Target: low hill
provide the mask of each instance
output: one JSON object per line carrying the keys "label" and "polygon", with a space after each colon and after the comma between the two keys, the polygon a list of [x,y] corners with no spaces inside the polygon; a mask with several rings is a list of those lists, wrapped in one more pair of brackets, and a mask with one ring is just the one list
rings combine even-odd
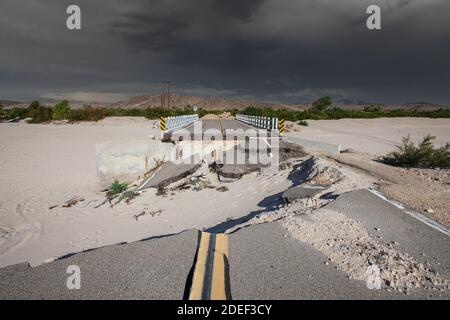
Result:
{"label": "low hill", "polygon": [[0,100],[0,104],[5,107],[8,107],[20,105],[22,104],[22,102],[10,100]]}
{"label": "low hill", "polygon": [[[243,109],[249,106],[253,106],[275,108],[283,108],[301,110],[306,108],[306,106],[300,105],[292,105],[273,102],[267,102],[243,99],[232,99],[217,97],[206,98],[195,96],[183,96],[173,94],[170,98],[170,105],[175,107],[196,106],[196,107],[211,110],[234,109]],[[145,95],[135,96],[128,99],[111,104],[110,107],[125,108],[136,108],[159,107],[161,106],[161,94],[147,94]]]}

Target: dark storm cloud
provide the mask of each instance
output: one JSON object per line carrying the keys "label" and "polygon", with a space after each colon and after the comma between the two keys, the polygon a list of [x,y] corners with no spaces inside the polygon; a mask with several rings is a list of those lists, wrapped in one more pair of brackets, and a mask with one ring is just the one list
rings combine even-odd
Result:
{"label": "dark storm cloud", "polygon": [[212,0],[212,7],[222,14],[232,17],[235,17],[243,20],[247,20],[251,18],[251,17],[257,10],[262,3],[267,0],[248,0],[244,1],[240,0],[230,0],[226,1],[220,0]]}
{"label": "dark storm cloud", "polygon": [[[400,102],[422,100],[450,104],[450,62],[450,0],[253,0],[247,1],[227,0],[153,0],[115,1],[107,0],[89,1],[85,0],[71,1],[44,0],[32,2],[21,0],[2,0],[0,15],[0,96],[10,93],[28,92],[32,94],[79,91],[135,93],[158,89],[157,82],[169,78],[177,84],[178,93],[219,94],[293,102],[309,101],[325,93],[340,98],[386,102]],[[83,16],[83,29],[80,33],[65,30],[65,8],[72,3],[80,4]],[[382,9],[382,31],[370,31],[365,28],[366,9],[369,4],[379,4]]]}
{"label": "dark storm cloud", "polygon": [[[445,84],[449,84],[447,56],[450,52],[448,37],[450,29],[447,15],[450,4],[441,0],[427,2],[414,0],[386,1],[329,1],[325,0],[307,1],[260,1],[241,8],[237,2],[227,2],[228,10],[217,10],[216,2],[191,0],[179,6],[177,1],[162,1],[165,5],[158,5],[158,1],[145,2],[139,9],[139,13],[124,13],[118,21],[112,25],[112,32],[120,36],[128,45],[159,54],[160,59],[170,64],[186,66],[200,66],[218,74],[239,76],[238,84],[260,95],[264,92],[275,97],[277,92],[283,97],[308,88],[322,88],[326,91],[334,90],[359,92],[371,99],[416,99],[412,91],[424,93],[424,99],[433,97],[425,92],[433,86],[441,88],[440,100],[449,99],[443,91]],[[365,10],[370,3],[379,3],[383,9],[383,31],[368,31],[365,26],[366,15]],[[423,18],[432,16],[433,20]]]}

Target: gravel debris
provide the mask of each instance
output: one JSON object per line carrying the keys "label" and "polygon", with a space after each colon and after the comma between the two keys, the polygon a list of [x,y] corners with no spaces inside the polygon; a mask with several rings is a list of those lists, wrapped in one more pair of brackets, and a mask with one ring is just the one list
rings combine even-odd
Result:
{"label": "gravel debris", "polygon": [[430,267],[429,263],[419,263],[412,257],[372,238],[364,228],[357,222],[348,218],[341,213],[323,208],[302,216],[296,215],[287,216],[281,222],[294,238],[311,245],[324,254],[337,265],[337,269],[346,273],[350,279],[355,279],[365,281],[372,281],[370,277],[373,273],[368,274],[369,266],[378,266],[380,279],[385,289],[389,288],[407,294],[411,288],[440,289],[449,290],[450,286],[448,280],[442,278]]}

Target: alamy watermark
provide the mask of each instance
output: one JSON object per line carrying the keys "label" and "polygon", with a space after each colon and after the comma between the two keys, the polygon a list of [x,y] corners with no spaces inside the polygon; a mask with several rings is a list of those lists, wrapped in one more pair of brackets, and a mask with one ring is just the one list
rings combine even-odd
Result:
{"label": "alamy watermark", "polygon": [[81,289],[81,271],[79,266],[75,265],[69,265],[66,271],[66,273],[67,273],[71,275],[67,278],[66,285],[69,290],[72,290],[77,289],[77,290]]}
{"label": "alamy watermark", "polygon": [[67,17],[66,24],[67,29],[72,30],[81,30],[81,8],[77,5],[71,5],[67,7],[66,12],[69,16]]}
{"label": "alamy watermark", "polygon": [[376,5],[371,5],[367,8],[366,13],[371,15],[367,18],[366,25],[369,30],[380,30],[381,28],[381,10],[380,6]]}
{"label": "alamy watermark", "polygon": [[200,163],[202,161],[209,163],[242,165],[260,165],[264,168],[276,172],[279,166],[279,147],[280,135],[275,131],[264,129],[251,128],[225,129],[211,128],[204,130],[202,121],[195,121],[191,127],[187,129],[185,128],[163,133],[163,138],[169,139],[176,142],[176,153],[175,158],[179,163],[190,164]]}

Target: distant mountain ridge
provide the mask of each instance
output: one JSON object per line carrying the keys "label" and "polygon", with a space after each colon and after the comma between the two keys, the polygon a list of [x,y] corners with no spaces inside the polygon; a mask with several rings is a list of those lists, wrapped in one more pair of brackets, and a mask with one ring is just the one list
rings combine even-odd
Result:
{"label": "distant mountain ridge", "polygon": [[[184,96],[171,94],[170,105],[175,107],[195,106],[199,108],[212,110],[223,109],[243,109],[250,106],[274,108],[283,108],[293,110],[304,110],[310,107],[312,103],[302,103],[292,104],[252,100],[248,99],[213,97],[206,98],[197,96]],[[386,104],[362,101],[356,101],[348,99],[337,99],[334,103],[335,106],[345,109],[354,110],[362,109],[367,106],[372,105],[378,105],[388,110],[407,108],[421,110],[433,110],[446,106],[425,102],[417,102],[401,104]],[[110,107],[127,108],[136,108],[161,107],[161,94],[146,94],[132,97],[128,99],[111,104]]]}
{"label": "distant mountain ridge", "polygon": [[[256,106],[260,107],[297,109],[306,108],[306,106],[300,105],[294,105],[272,102],[257,101],[253,100],[213,97],[206,98],[197,96],[183,96],[174,94],[170,96],[170,106],[177,107],[184,107],[189,105],[195,107],[212,110],[217,109],[243,109],[250,106]],[[161,94],[146,94],[144,95],[135,96],[128,99],[111,104],[110,107],[127,108],[136,108],[159,107],[161,106]]]}
{"label": "distant mountain ridge", "polygon": [[[310,107],[311,103],[302,103],[292,104],[245,99],[235,98],[211,97],[190,96],[184,95],[171,94],[170,99],[170,106],[175,107],[184,107],[189,106],[211,110],[234,109],[242,110],[250,106],[273,108],[282,108],[299,111],[304,110]],[[135,108],[141,109],[161,106],[161,94],[157,93],[145,94],[135,96],[113,103],[105,104],[94,102],[89,103],[76,101],[69,99],[69,102],[72,108],[80,108],[84,105],[89,104],[95,107],[106,107],[130,109]],[[349,110],[359,110],[370,105],[378,105],[387,110],[398,109],[435,110],[446,106],[425,102],[410,102],[402,104],[386,104],[361,101],[346,99],[335,99],[334,106]],[[30,102],[18,101],[5,99],[0,101],[3,106],[8,108],[15,107],[27,107]],[[54,105],[62,100],[47,98],[36,99],[44,105],[50,106]]]}
{"label": "distant mountain ridge", "polygon": [[22,104],[22,102],[10,100],[6,100],[6,99],[4,100],[0,100],[0,104],[5,107],[6,107]]}

